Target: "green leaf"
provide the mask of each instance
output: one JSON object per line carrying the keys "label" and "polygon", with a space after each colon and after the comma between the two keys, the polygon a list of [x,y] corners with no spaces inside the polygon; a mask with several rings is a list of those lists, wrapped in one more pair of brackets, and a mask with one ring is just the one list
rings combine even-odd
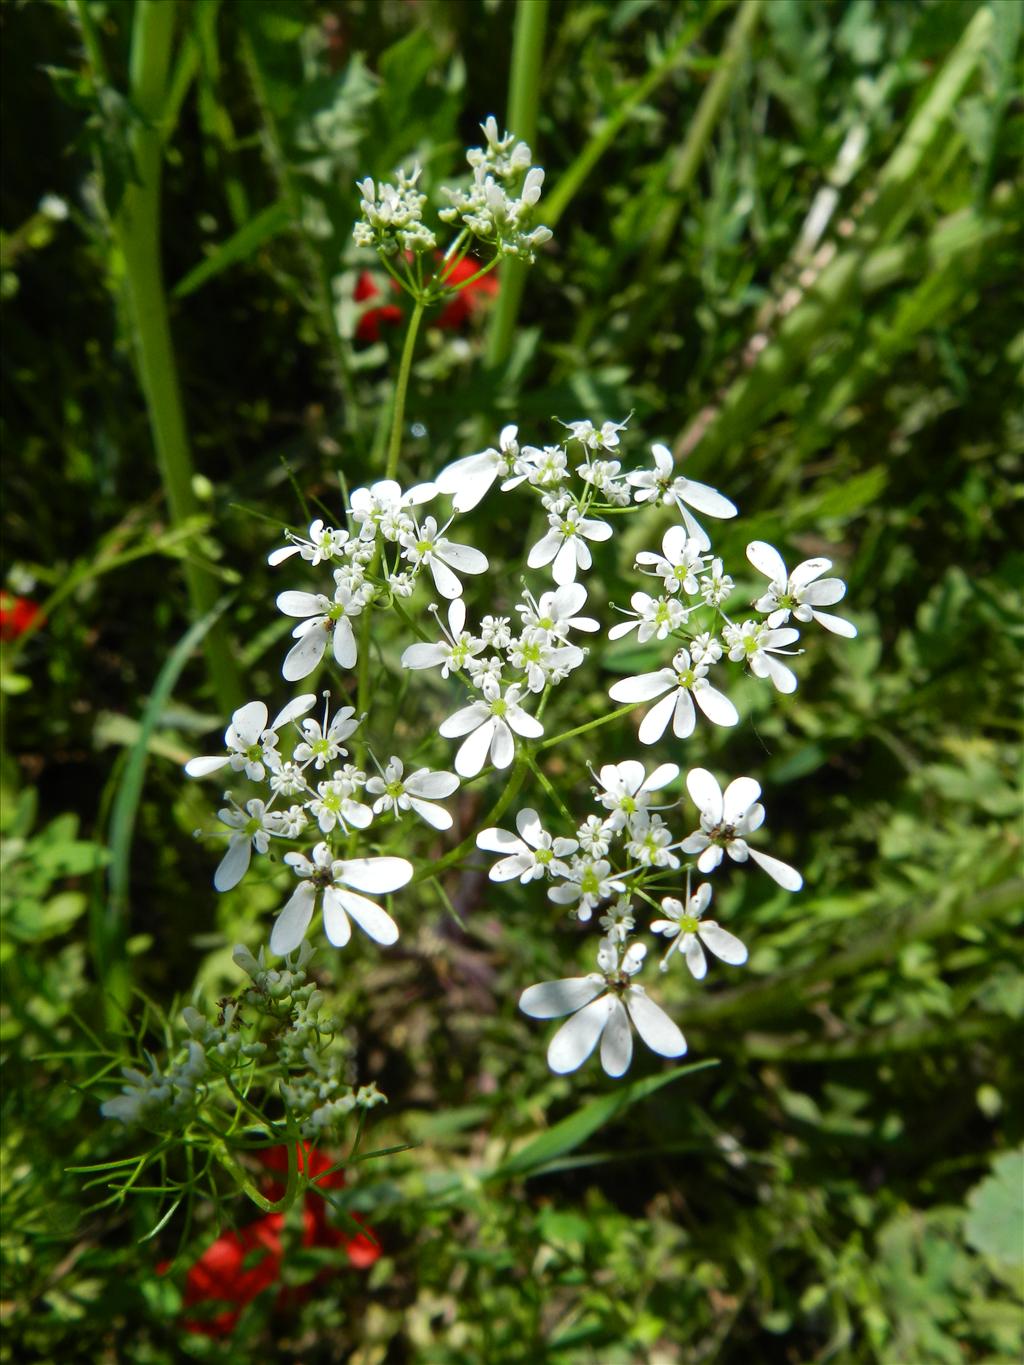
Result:
{"label": "green leaf", "polygon": [[286,229],[291,224],[288,206],[282,201],[270,206],[259,213],[244,226],[213,250],[207,258],[186,274],[172,290],[173,297],[182,298],[194,292],[216,275],[251,256],[265,243]]}
{"label": "green leaf", "polygon": [[991,1174],[971,1191],[967,1199],[967,1215],[964,1226],[965,1237],[969,1244],[983,1254],[1010,1266],[1024,1266],[1024,1149],[1001,1154],[993,1163]]}
{"label": "green leaf", "polygon": [[575,1149],[608,1123],[639,1102],[671,1082],[689,1074],[717,1065],[717,1059],[706,1060],[678,1067],[664,1073],[642,1079],[598,1097],[529,1142],[494,1172],[494,1179],[527,1175],[549,1162]]}

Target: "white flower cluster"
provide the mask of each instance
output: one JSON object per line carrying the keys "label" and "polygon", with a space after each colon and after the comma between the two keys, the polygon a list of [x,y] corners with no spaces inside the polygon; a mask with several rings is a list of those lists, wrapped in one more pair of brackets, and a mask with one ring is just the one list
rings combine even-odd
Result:
{"label": "white flower cluster", "polygon": [[[399,927],[385,908],[365,895],[390,893],[411,881],[413,865],[403,856],[353,857],[359,836],[383,817],[417,816],[436,831],[451,828],[452,816],[439,802],[486,770],[535,765],[533,744],[546,736],[542,717],[551,693],[585,663],[587,651],[578,641],[603,629],[586,611],[595,548],[613,539],[615,520],[658,506],[678,515],[659,546],[636,554],[635,568],[651,582],[651,591],[637,591],[607,635],[612,642],[633,634],[640,645],[664,642],[668,660],[661,668],[622,678],[608,689],[612,702],[651,704],[637,728],[641,744],[694,735],[698,713],[715,726],[734,726],[740,714],[723,687],[730,662],[790,693],[798,682],[787,662],[802,625],[815,621],[835,634],[856,635],[854,626],[824,610],[846,593],[824,558],[809,559],[789,573],[778,551],[761,540],[747,545],[747,558],[769,585],[751,604],[756,616],[728,615],[736,587],[698,518],[732,519],[737,508],[716,489],[680,474],[667,447],[655,444],[645,467],[623,468],[621,447],[627,422],[568,421],[558,444],[521,445],[516,425],[505,426],[496,446],[453,461],[431,481],[405,490],[391,478],[352,491],[341,529],[317,521],[269,555],[271,565],[300,562],[334,578],[321,592],[290,588],[276,599],[281,612],[301,619],[281,669],[287,681],[308,677],[329,653],[342,669],[366,668],[359,656],[368,611],[391,611],[418,637],[400,653],[401,667],[416,672],[434,669],[466,690],[437,732],[458,743],[450,772],[421,768],[409,774],[394,754],[370,777],[350,761],[344,745],[362,719],[350,705],[311,720],[314,693],[298,696],[269,724],[266,706],[254,701],[233,714],[221,756],[193,759],[186,770],[195,777],[227,767],[269,787],[269,799],[253,798],[220,811],[231,838],[214,880],[221,891],[238,884],[252,857],[277,841],[309,841],[283,856],[299,880],[269,936],[272,951],[283,955],[299,947],[318,908],[331,943],[348,944],[352,922],[382,946],[395,943]],[[749,841],[764,819],[757,782],[745,776],[722,788],[705,768],[690,768],[685,784],[700,814],[696,829],[676,832],[651,798],[679,776],[677,764],[661,764],[648,773],[632,758],[599,769],[598,807],[578,829],[547,833],[533,808],[520,810],[515,833],[496,827],[479,832],[477,846],[500,855],[491,879],[546,882],[548,897],[583,922],[600,913],[599,974],[535,988],[522,999],[526,1012],[554,1018],[554,1002],[576,1002],[549,1055],[554,1069],[572,1070],[601,1042],[605,1069],[619,1075],[630,1060],[630,1021],[657,1052],[681,1055],[683,1035],[635,981],[646,949],[630,940],[643,901],[659,911],[650,929],[669,940],[662,968],[677,954],[697,978],[706,972],[705,950],[734,965],[747,959],[741,942],[704,915],[712,896],[709,882],[690,890],[693,871],[709,876],[724,858],[757,864],[786,890],[800,889],[799,874]],[[480,579],[490,567],[487,556],[451,527],[494,489],[534,499],[546,525],[525,551],[525,566],[542,579],[511,596],[491,595],[473,625],[463,595],[465,578]],[[489,137],[479,168],[503,156],[509,172],[527,155],[515,145]],[[425,515],[425,507],[440,497],[451,498],[451,516]]]}
{"label": "white flower cluster", "polygon": [[[533,165],[530,147],[507,132],[500,136],[495,118],[489,115],[482,125],[486,146],[466,151],[472,178],[467,188],[440,187],[440,193],[449,205],[438,212],[441,222],[459,226],[461,235],[468,234],[494,249],[496,256],[510,256],[533,262],[537,249],[553,237],[548,227],[530,225],[542,192],[544,169]],[[436,234],[423,223],[423,210],[428,198],[417,188],[421,170],[417,164],[411,172],[398,171],[396,184],[378,183],[368,177],[356,183],[361,195],[360,216],[352,235],[357,246],[374,248],[383,255],[392,257],[403,251],[421,255],[437,246]],[[460,256],[465,254],[462,246],[453,246]]]}
{"label": "white flower cluster", "polygon": [[416,188],[422,169],[416,164],[411,173],[397,171],[397,184],[377,183],[370,176],[356,183],[361,195],[361,217],[354,228],[353,236],[357,246],[373,248],[391,257],[401,251],[422,252],[432,250],[436,245],[436,236],[422,221],[423,208],[428,197]]}
{"label": "white flower cluster", "polygon": [[537,248],[551,239],[552,232],[545,226],[528,227],[540,197],[544,179],[544,169],[532,165],[532,153],[528,145],[509,133],[499,136],[496,119],[490,115],[481,126],[487,146],[467,151],[467,160],[472,170],[472,182],[467,190],[442,187],[441,192],[449,202],[449,207],[439,211],[439,218],[450,224],[460,223],[480,239],[494,246],[500,255],[517,257],[533,262]]}
{"label": "white flower cluster", "polygon": [[699,814],[699,828],[681,839],[664,818],[678,803],[654,805],[655,795],[673,783],[681,771],[675,763],[663,763],[649,773],[636,759],[603,766],[596,775],[595,800],[602,814],[591,814],[570,837],[545,831],[536,812],[528,807],[517,814],[516,833],[499,828],[484,829],[477,835],[478,848],[502,855],[489,871],[491,881],[546,882],[548,898],[582,922],[603,908],[598,921],[603,935],[598,951],[598,973],[543,983],[525,990],[519,1008],[536,1019],[572,1015],[553,1037],[548,1052],[549,1065],[557,1072],[573,1071],[587,1059],[601,1039],[601,1062],[609,1076],[622,1075],[631,1060],[630,1019],[649,1048],[664,1056],[682,1056],[687,1047],[680,1029],[633,979],[641,969],[648,948],[632,939],[641,910],[660,904],[661,916],[648,927],[671,941],[660,966],[664,972],[677,951],[697,980],[707,975],[706,949],[729,965],[743,965],[748,953],[739,939],[705,916],[713,890],[705,881],[691,894],[691,864],[687,866],[685,899],[661,893],[681,879],[682,855],[699,854],[695,867],[708,876],[720,865],[724,851],[736,862],[754,861],[785,890],[799,890],[803,879],[795,869],[746,842],[765,819],[758,784],[747,776],[734,780],[723,793],[712,773],[699,767],[690,771],[685,784]]}

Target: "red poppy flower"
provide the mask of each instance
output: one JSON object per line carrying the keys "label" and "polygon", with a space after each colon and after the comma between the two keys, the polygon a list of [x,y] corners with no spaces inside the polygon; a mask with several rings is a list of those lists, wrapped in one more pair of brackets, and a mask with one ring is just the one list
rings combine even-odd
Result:
{"label": "red poppy flower", "polygon": [[[183,1319],[182,1324],[188,1332],[223,1337],[232,1333],[245,1306],[280,1280],[283,1251],[282,1247],[283,1213],[270,1213],[239,1230],[228,1231],[215,1240],[187,1272],[184,1296],[184,1309],[194,1309],[199,1305],[223,1306],[204,1316]],[[382,1255],[380,1245],[367,1233],[350,1234],[329,1221],[327,1202],[317,1194],[307,1190],[303,1212],[302,1246],[309,1248],[336,1248],[345,1252],[350,1267],[367,1270]],[[334,1162],[308,1143],[297,1143],[298,1169],[316,1184],[326,1189],[342,1189],[346,1182],[343,1170],[327,1173]],[[288,1149],[280,1145],[262,1153],[263,1162],[272,1172],[287,1173]],[[282,1287],[277,1300],[282,1306],[304,1297],[305,1289],[289,1291]],[[286,1187],[275,1180],[263,1182],[268,1198],[282,1198]],[[162,1274],[166,1265],[156,1267]]]}
{"label": "red poppy flower", "polygon": [[[438,315],[430,319],[430,325],[446,330],[457,330],[467,322],[480,308],[484,301],[497,295],[499,291],[499,281],[493,272],[467,285],[449,300]],[[389,325],[402,321],[402,309],[395,303],[383,303],[362,314],[356,328],[356,340],[369,343],[379,341],[381,324]],[[355,301],[361,302],[382,296],[374,275],[364,270],[359,276],[354,291]],[[467,257],[458,262],[448,276],[448,284],[458,285],[472,278],[482,267],[478,261]],[[399,286],[392,280],[390,286],[393,293],[399,293]]]}
{"label": "red poppy flower", "polygon": [[33,624],[40,613],[38,605],[31,600],[0,590],[0,639],[7,640],[17,639]]}
{"label": "red poppy flower", "polygon": [[[379,339],[381,324],[393,324],[402,321],[402,310],[397,304],[385,303],[378,307],[372,308],[362,314],[356,327],[356,336],[359,341],[372,343]],[[380,290],[374,278],[367,270],[360,274],[354,290],[355,301],[360,302],[380,296]],[[398,286],[391,280],[391,289],[397,293]]]}

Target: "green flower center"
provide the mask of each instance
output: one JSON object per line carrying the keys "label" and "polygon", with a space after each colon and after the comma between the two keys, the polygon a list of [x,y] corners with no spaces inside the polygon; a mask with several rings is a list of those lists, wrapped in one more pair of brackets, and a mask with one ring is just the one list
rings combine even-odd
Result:
{"label": "green flower center", "polygon": [[502,698],[496,698],[490,705],[490,711],[492,716],[499,717],[505,717],[508,707],[507,702]]}

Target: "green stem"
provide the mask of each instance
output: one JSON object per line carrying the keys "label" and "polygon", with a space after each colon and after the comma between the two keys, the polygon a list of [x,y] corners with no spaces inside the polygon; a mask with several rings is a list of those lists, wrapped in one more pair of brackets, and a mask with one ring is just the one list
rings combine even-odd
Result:
{"label": "green stem", "polygon": [[635,710],[635,703],[630,703],[600,717],[545,740],[537,746],[539,751],[552,747],[568,739],[595,729],[607,724],[624,716]]}
{"label": "green stem", "polygon": [[[514,28],[507,126],[517,137],[534,147],[537,127],[537,112],[540,105],[541,85],[548,0],[518,0]],[[526,267],[522,262],[508,260],[501,266],[501,286],[490,327],[485,363],[488,370],[494,370],[504,364],[510,353],[521,301]]]}
{"label": "green stem", "polygon": [[528,755],[528,761],[530,769],[539,782],[551,801],[557,808],[561,814],[569,823],[570,828],[575,828],[576,822],[572,814],[552,784],[536,762],[532,755]]}
{"label": "green stem", "polygon": [[[129,69],[131,102],[138,116],[130,128],[129,141],[136,177],[127,187],[112,228],[124,258],[128,302],[133,324],[137,363],[172,524],[178,526],[200,514],[193,488],[194,473],[172,341],[160,257],[160,225],[163,115],[166,99],[176,7],[160,0],[138,0],[134,13]],[[211,679],[221,710],[230,712],[242,699],[232,651],[220,632],[207,635],[204,646]],[[218,599],[216,579],[200,565],[186,561],[184,570],[194,618],[206,616]],[[101,57],[85,0],[78,3],[86,46],[94,62]],[[102,64],[95,66],[97,82],[102,86]]]}
{"label": "green stem", "polygon": [[422,300],[417,300],[410,318],[404,342],[395,388],[385,478],[394,480],[397,470],[400,451],[407,392],[416,340],[425,305]]}

